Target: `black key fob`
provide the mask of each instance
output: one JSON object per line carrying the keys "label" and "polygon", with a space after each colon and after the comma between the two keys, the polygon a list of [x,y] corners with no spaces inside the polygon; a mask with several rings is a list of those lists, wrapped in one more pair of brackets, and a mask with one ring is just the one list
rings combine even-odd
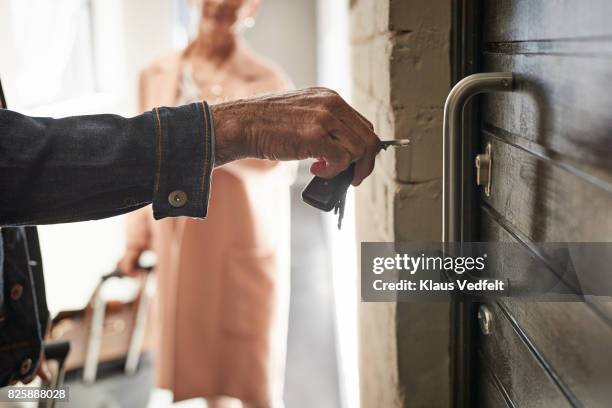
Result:
{"label": "black key fob", "polygon": [[353,178],[355,165],[353,162],[348,168],[340,173],[332,179],[326,179],[316,176],[309,183],[302,192],[302,198],[304,202],[320,210],[328,212],[335,208],[339,201],[343,199],[349,186],[350,186]]}

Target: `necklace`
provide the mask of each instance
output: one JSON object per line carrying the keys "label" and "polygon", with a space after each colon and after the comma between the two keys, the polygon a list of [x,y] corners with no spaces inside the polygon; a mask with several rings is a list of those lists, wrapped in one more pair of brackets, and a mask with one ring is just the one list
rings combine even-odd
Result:
{"label": "necklace", "polygon": [[221,65],[215,69],[208,71],[208,76],[203,78],[196,73],[202,71],[194,69],[192,73],[195,81],[198,88],[205,92],[208,92],[217,98],[222,95],[225,89],[224,86],[229,75],[229,67],[232,60],[231,56]]}
{"label": "necklace", "polygon": [[210,90],[211,93],[216,96],[220,96],[223,92],[223,86],[219,83],[215,83],[211,85]]}

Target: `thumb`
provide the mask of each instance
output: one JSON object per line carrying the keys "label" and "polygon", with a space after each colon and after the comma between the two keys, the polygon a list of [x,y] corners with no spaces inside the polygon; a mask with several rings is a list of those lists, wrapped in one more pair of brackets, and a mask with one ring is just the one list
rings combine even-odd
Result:
{"label": "thumb", "polygon": [[347,168],[348,168],[351,163],[351,158],[349,154],[345,152],[342,152],[335,157],[335,160],[332,160],[324,158],[320,158],[315,161],[310,167],[310,172],[316,176],[323,177],[321,178],[329,179],[334,177]]}

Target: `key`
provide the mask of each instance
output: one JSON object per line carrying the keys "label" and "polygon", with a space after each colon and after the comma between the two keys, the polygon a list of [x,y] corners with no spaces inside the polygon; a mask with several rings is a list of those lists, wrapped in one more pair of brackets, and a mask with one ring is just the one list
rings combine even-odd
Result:
{"label": "key", "polygon": [[394,140],[389,140],[381,141],[380,144],[380,148],[383,150],[387,150],[389,146],[390,148],[391,146],[398,147],[404,147],[409,146],[411,142],[410,139],[392,139]]}
{"label": "key", "polygon": [[[309,183],[302,192],[302,198],[304,202],[314,207],[323,211],[328,212],[334,209],[334,214],[338,214],[338,228],[341,228],[342,221],[344,214],[344,207],[347,191],[353,179],[355,163],[352,163],[348,168],[331,179],[325,179],[315,176]],[[394,140],[380,141],[380,150],[387,150],[390,146],[401,147],[407,147],[410,143],[410,139],[398,139]]]}
{"label": "key", "polygon": [[323,211],[327,212],[337,208],[338,204],[346,194],[346,192],[352,181],[354,173],[354,162],[348,168],[340,173],[332,179],[326,179],[315,176],[302,192],[302,197],[303,201],[312,206]]}
{"label": "key", "polygon": [[338,220],[337,227],[338,225],[338,230],[341,230],[342,221],[344,217],[344,211],[346,200],[346,194],[347,192],[346,189],[342,197],[338,202],[335,207],[334,214],[338,213]]}

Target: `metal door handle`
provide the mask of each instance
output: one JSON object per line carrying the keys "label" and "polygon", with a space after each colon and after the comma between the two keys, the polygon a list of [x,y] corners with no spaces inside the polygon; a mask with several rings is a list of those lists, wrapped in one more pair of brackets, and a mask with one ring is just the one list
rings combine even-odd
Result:
{"label": "metal door handle", "polygon": [[477,155],[475,159],[476,175],[476,184],[484,188],[484,192],[487,197],[491,195],[492,169],[493,164],[492,151],[492,147],[491,143],[488,143],[485,148],[485,152]]}
{"label": "metal door handle", "polygon": [[461,186],[461,181],[463,161],[462,154],[465,142],[462,132],[463,124],[463,109],[472,96],[483,93],[500,92],[512,92],[514,87],[514,77],[512,73],[506,72],[496,72],[494,73],[480,73],[471,75],[458,82],[451,90],[446,101],[444,111],[443,138],[443,242],[456,242],[461,240],[461,225],[460,220],[462,207],[463,193]]}

